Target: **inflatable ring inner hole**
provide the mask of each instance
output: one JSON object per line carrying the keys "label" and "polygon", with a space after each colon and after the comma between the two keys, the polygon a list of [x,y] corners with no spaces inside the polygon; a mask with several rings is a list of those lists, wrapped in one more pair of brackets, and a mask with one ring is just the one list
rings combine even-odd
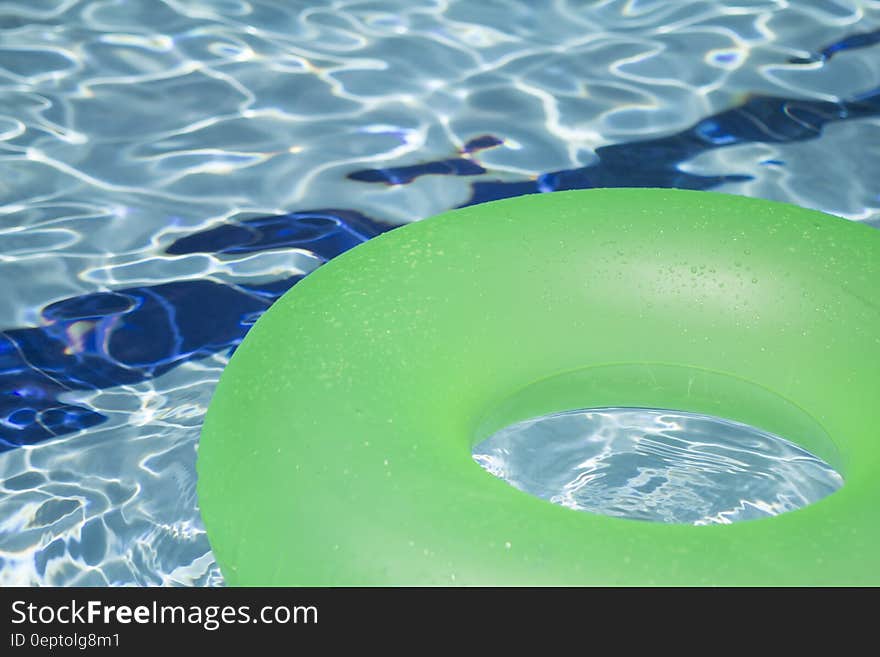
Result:
{"label": "inflatable ring inner hole", "polygon": [[[617,364],[576,370],[537,381],[500,401],[483,417],[471,440],[475,460],[491,473],[519,489],[570,508],[637,519],[694,524],[725,523],[764,515],[759,511],[742,510],[705,513],[713,504],[693,505],[695,492],[686,488],[697,479],[671,483],[692,500],[684,505],[678,495],[650,498],[651,508],[632,503],[636,500],[650,501],[633,487],[613,489],[625,483],[593,484],[593,490],[572,494],[572,486],[583,473],[578,462],[589,454],[580,434],[588,418],[649,422],[668,416],[712,430],[724,428],[732,440],[768,439],[774,448],[791,450],[782,460],[791,459],[777,475],[794,487],[778,491],[786,498],[785,505],[765,508],[766,515],[774,515],[806,506],[836,491],[842,484],[843,455],[823,427],[805,411],[767,388],[726,374],[687,367],[659,364]],[[726,494],[737,503],[749,501],[748,493],[741,488],[755,472],[743,461],[723,478],[701,484],[717,505]],[[655,463],[673,463],[683,456],[672,453]],[[606,457],[614,452],[613,440],[604,440]],[[772,467],[773,462],[762,458],[756,467]],[[784,446],[789,441],[809,454]],[[542,449],[534,440],[546,440]],[[762,482],[762,488],[780,484]]]}

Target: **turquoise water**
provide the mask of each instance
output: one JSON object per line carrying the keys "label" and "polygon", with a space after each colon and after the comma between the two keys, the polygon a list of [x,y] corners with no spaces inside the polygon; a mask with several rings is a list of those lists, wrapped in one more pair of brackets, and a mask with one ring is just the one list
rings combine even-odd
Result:
{"label": "turquoise water", "polygon": [[228,355],[254,320],[277,295],[334,255],[382,230],[464,204],[523,193],[588,186],[643,185],[707,189],[792,202],[880,227],[880,156],[880,100],[880,5],[875,1],[530,1],[301,2],[226,0],[11,0],[0,5],[0,308],[0,584],[218,585],[222,583],[199,516],[195,491],[195,454],[205,409]]}

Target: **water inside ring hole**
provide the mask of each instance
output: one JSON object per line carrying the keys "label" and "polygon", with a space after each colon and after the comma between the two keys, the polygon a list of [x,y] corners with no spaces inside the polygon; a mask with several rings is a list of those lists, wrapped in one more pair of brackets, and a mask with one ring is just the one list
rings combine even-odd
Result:
{"label": "water inside ring hole", "polygon": [[676,411],[641,408],[595,408],[548,415],[510,425],[477,444],[472,451],[473,457],[484,469],[518,489],[560,505],[587,512],[648,521],[699,525],[724,524],[777,515],[812,504],[842,487],[843,479],[829,464],[788,440],[744,424],[715,417]]}

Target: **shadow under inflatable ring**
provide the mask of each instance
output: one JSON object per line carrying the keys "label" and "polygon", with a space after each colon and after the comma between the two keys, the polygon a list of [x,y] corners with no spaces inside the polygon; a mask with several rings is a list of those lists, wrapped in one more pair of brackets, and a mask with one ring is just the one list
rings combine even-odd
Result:
{"label": "shadow under inflatable ring", "polygon": [[[328,263],[287,293],[257,322],[231,360],[210,406],[199,449],[199,498],[210,541],[225,578],[231,585],[581,585],[737,585],[880,584],[880,405],[880,233],[865,225],[785,204],[715,193],[652,189],[608,189],[525,196],[457,210],[383,234]],[[570,510],[533,497],[484,472],[470,457],[471,445],[511,422],[563,410],[612,406],[652,407],[712,414],[756,426],[798,443],[832,464],[846,479],[843,488],[809,507],[763,520],[701,527],[632,521]]]}

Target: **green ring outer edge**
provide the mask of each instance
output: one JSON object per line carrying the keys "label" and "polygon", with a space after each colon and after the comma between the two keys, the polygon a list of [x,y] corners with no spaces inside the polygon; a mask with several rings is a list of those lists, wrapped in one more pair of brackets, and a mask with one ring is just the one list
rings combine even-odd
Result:
{"label": "green ring outer edge", "polygon": [[[608,189],[532,195],[456,210],[393,231],[341,255],[289,291],[257,322],[226,368],[209,410],[199,450],[199,499],[211,543],[228,583],[277,585],[552,584],[875,584],[879,582],[878,444],[872,403],[880,389],[877,281],[880,237],[869,227],[796,206],[718,193],[647,189]],[[584,514],[549,504],[513,489],[482,472],[469,456],[474,431],[490,408],[536,381],[611,362],[657,363],[751,382],[804,411],[831,440],[847,484],[815,505],[771,519],[711,527],[662,525]],[[727,418],[750,418],[748,399],[730,406]],[[747,303],[732,310],[732,294]],[[633,330],[636,319],[651,331]]]}

